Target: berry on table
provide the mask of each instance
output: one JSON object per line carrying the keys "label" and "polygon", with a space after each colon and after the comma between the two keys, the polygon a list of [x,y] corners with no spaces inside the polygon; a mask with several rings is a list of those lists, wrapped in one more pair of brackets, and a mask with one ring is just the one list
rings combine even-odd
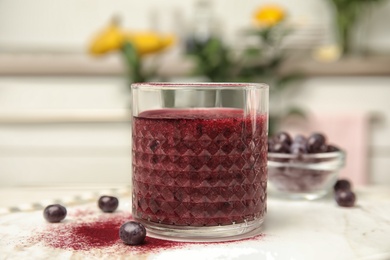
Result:
{"label": "berry on table", "polygon": [[99,198],[98,203],[99,208],[104,212],[114,212],[117,208],[119,204],[119,202],[117,198],[112,196],[108,196],[104,195]]}
{"label": "berry on table", "polygon": [[57,223],[61,221],[66,218],[67,212],[67,211],[65,207],[59,204],[52,204],[54,205],[49,205],[45,208],[43,213],[44,217],[48,222],[53,223]]}
{"label": "berry on table", "polygon": [[338,205],[344,207],[353,207],[355,203],[356,197],[354,193],[350,190],[338,190],[335,195],[335,199]]}
{"label": "berry on table", "polygon": [[140,223],[133,221],[128,221],[121,226],[119,232],[120,239],[126,244],[131,245],[138,245],[142,244],[146,236],[146,230],[144,226]]}
{"label": "berry on table", "polygon": [[337,181],[334,186],[334,191],[336,192],[342,190],[351,190],[352,185],[351,184],[348,180],[344,179],[341,179]]}

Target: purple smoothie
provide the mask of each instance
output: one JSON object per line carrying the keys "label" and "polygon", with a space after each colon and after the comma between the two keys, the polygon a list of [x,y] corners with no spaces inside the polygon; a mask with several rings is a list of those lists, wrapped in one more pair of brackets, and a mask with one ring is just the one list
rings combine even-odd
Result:
{"label": "purple smoothie", "polygon": [[208,226],[227,225],[263,218],[266,210],[267,160],[267,115],[258,115],[254,117],[244,116],[243,110],[239,109],[213,108],[211,109],[168,109],[147,111],[133,118],[133,214],[136,219],[171,225],[190,226]]}

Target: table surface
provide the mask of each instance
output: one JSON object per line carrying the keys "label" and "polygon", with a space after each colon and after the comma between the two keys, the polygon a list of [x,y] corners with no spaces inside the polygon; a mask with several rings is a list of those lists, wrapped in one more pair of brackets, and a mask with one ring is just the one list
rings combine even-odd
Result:
{"label": "table surface", "polygon": [[271,192],[268,197],[268,212],[262,229],[260,238],[224,243],[197,244],[187,243],[178,248],[163,248],[149,252],[138,253],[129,255],[120,255],[120,250],[114,255],[107,253],[113,251],[105,248],[100,249],[99,254],[90,255],[91,252],[54,249],[39,243],[33,244],[23,243],[23,240],[51,224],[45,222],[42,216],[42,208],[50,203],[59,202],[67,206],[68,213],[77,208],[87,209],[99,214],[96,204],[97,198],[103,194],[111,194],[120,198],[120,212],[130,212],[130,193],[128,188],[111,185],[103,187],[99,186],[85,187],[58,187],[0,188],[0,253],[6,259],[21,259],[27,256],[31,259],[70,259],[96,258],[145,259],[174,259],[185,256],[186,259],[282,259],[390,259],[390,187],[382,186],[371,186],[356,188],[357,200],[356,206],[352,208],[344,208],[337,206],[331,195],[320,200],[314,201],[291,201],[274,197]]}

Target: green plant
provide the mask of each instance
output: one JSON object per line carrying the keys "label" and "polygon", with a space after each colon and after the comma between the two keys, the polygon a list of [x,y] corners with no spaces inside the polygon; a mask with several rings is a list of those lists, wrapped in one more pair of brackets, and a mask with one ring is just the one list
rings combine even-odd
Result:
{"label": "green plant", "polygon": [[156,32],[151,31],[137,32],[123,29],[119,25],[119,21],[117,17],[114,17],[110,24],[97,33],[91,41],[89,48],[90,55],[101,56],[113,52],[119,52],[123,58],[124,63],[126,67],[126,73],[129,83],[136,82],[145,82],[157,75],[155,67],[147,71],[143,67],[143,61],[145,56],[159,53],[173,44],[175,38],[171,35],[162,35]]}
{"label": "green plant", "polygon": [[234,77],[232,73],[234,69],[235,63],[232,57],[231,53],[231,49],[223,43],[221,39],[216,37],[212,37],[205,41],[192,41],[191,48],[187,52],[195,61],[196,66],[193,74],[206,76],[210,81],[216,82],[220,82],[233,80]]}
{"label": "green plant", "polygon": [[288,106],[280,109],[271,109],[279,106],[273,106],[271,105],[280,102],[282,93],[295,82],[303,77],[298,73],[280,74],[281,68],[289,55],[288,49],[280,48],[284,40],[293,30],[283,22],[285,15],[283,10],[277,6],[267,6],[262,8],[254,15],[258,22],[257,26],[248,30],[243,30],[242,42],[249,38],[256,40],[256,44],[247,45],[241,50],[235,50],[225,44],[220,38],[213,36],[206,41],[198,42],[192,42],[191,47],[188,53],[194,60],[196,65],[193,73],[207,77],[210,81],[219,82],[261,82],[270,85],[270,102],[271,106],[269,121],[269,133],[275,133],[282,119],[291,114],[297,114],[303,117],[304,113],[301,108]]}
{"label": "green plant", "polygon": [[343,54],[350,54],[352,46],[351,36],[357,21],[362,16],[369,6],[373,4],[377,4],[385,0],[327,0],[332,3],[335,9],[335,22],[337,29],[338,37],[341,50]]}

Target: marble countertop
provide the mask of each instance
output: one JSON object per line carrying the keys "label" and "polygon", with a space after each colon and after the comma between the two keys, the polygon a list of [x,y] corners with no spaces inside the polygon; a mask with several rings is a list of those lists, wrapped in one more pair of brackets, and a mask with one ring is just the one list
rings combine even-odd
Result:
{"label": "marble countertop", "polygon": [[77,208],[89,209],[94,214],[98,214],[96,203],[98,196],[104,194],[111,194],[120,197],[120,212],[130,212],[130,196],[129,189],[125,187],[111,186],[107,187],[95,186],[94,187],[12,188],[0,188],[0,253],[6,259],[21,259],[27,256],[31,259],[82,259],[86,257],[90,258],[151,259],[174,259],[185,256],[186,259],[274,259],[278,260],[305,259],[390,259],[390,187],[380,186],[372,186],[356,188],[357,200],[356,206],[352,208],[344,208],[337,206],[331,195],[323,199],[315,201],[290,201],[276,198],[270,193],[268,197],[268,212],[261,233],[261,238],[224,243],[196,244],[186,243],[182,246],[174,248],[167,248],[131,255],[110,255],[108,249],[101,249],[98,255],[85,255],[90,252],[82,252],[54,249],[38,243],[34,244],[24,243],[23,240],[49,225],[42,218],[42,207],[53,202],[59,202],[66,205],[69,212]]}

